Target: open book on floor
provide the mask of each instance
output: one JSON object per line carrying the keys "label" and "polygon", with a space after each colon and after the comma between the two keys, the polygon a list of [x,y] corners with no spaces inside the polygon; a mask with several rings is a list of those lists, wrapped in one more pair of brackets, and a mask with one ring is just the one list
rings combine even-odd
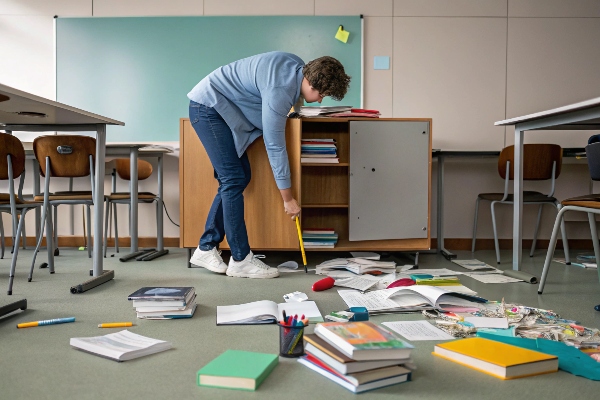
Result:
{"label": "open book on floor", "polygon": [[109,334],[103,336],[71,338],[70,345],[75,348],[92,354],[118,361],[125,361],[170,349],[173,345],[169,342],[150,338],[133,333],[126,330]]}
{"label": "open book on floor", "polygon": [[267,324],[274,323],[283,319],[283,310],[287,315],[304,314],[307,319],[311,322],[322,322],[323,318],[315,302],[309,301],[286,303],[282,303],[278,304],[272,301],[266,300],[262,300],[254,302],[236,305],[222,306],[217,306],[217,325]]}
{"label": "open book on floor", "polygon": [[338,292],[349,307],[366,307],[370,313],[385,313],[411,311],[417,311],[425,309],[452,309],[452,311],[458,311],[477,310],[483,308],[483,304],[488,301],[481,298],[460,293],[452,292],[452,286],[447,286],[448,290],[433,286],[421,285],[414,285],[406,287],[398,287],[368,292],[363,294],[359,292],[351,290],[339,290]]}

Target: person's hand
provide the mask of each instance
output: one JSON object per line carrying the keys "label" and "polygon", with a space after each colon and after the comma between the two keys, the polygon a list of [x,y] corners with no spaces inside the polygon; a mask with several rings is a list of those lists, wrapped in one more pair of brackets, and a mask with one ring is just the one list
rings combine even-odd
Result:
{"label": "person's hand", "polygon": [[286,214],[291,215],[292,219],[293,219],[300,214],[301,210],[300,206],[299,206],[297,201],[293,198],[289,201],[284,201],[284,207]]}

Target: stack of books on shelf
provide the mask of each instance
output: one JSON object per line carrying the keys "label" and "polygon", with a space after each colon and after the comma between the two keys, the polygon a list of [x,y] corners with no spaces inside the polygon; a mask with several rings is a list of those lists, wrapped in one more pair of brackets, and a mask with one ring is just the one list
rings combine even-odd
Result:
{"label": "stack of books on shelf", "polygon": [[302,106],[300,109],[299,114],[304,117],[315,117],[326,116],[327,114],[334,113],[349,112],[352,108],[352,106]]}
{"label": "stack of books on shelf", "polygon": [[334,248],[338,240],[338,234],[331,228],[313,228],[309,229],[302,230],[302,235],[303,243],[305,248]]}
{"label": "stack of books on shelf", "polygon": [[370,322],[330,322],[318,324],[315,328],[314,334],[305,334],[305,356],[301,357],[298,362],[351,391],[358,393],[409,381],[411,376],[411,370],[406,367],[413,364],[410,357],[413,346],[395,336],[394,334],[379,326]]}
{"label": "stack of books on shelf", "polygon": [[317,138],[313,139],[301,139],[301,163],[339,163],[339,159],[337,156],[337,149],[335,139],[320,139]]}
{"label": "stack of books on shelf", "polygon": [[196,295],[194,287],[143,287],[128,296],[128,300],[132,301],[137,313],[137,318],[142,319],[170,319],[191,318],[195,312],[196,306]]}

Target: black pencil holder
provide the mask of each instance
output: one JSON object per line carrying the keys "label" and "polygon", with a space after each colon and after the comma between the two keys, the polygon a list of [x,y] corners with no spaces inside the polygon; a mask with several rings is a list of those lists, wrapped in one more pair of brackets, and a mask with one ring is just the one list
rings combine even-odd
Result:
{"label": "black pencil holder", "polygon": [[303,338],[304,330],[304,326],[286,326],[278,323],[279,329],[279,352],[280,356],[293,358],[294,357],[299,357],[304,355],[304,343]]}

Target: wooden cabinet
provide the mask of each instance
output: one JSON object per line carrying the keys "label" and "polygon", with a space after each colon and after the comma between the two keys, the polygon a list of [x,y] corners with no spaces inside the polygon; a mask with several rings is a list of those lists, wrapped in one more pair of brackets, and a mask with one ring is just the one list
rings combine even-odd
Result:
{"label": "wooden cabinet", "polygon": [[[292,191],[302,207],[301,222],[303,228],[334,228],[340,237],[334,249],[316,249],[320,251],[381,250],[394,251],[424,250],[430,248],[431,119],[378,119],[306,118],[287,120],[286,139],[292,179]],[[247,150],[252,169],[252,180],[245,192],[245,215],[250,245],[253,250],[299,250],[299,245],[295,225],[283,210],[283,204],[272,174],[263,141],[259,138]],[[180,247],[195,248],[203,231],[207,214],[217,189],[212,166],[202,145],[188,119],[180,119],[180,222]],[[329,138],[336,140],[340,164],[300,164],[300,139]],[[229,248],[225,241],[221,248]],[[363,176],[362,169],[370,172]]]}

